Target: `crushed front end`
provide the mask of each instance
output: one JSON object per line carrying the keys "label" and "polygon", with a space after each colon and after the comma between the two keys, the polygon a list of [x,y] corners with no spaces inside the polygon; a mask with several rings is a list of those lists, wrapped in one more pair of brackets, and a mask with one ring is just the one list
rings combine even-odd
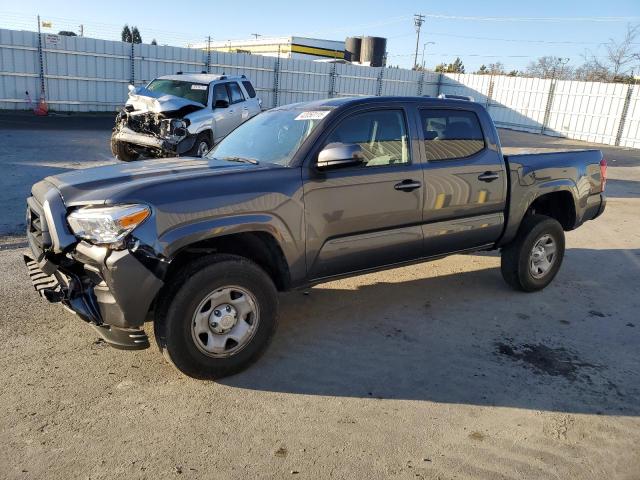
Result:
{"label": "crushed front end", "polygon": [[92,325],[103,339],[112,346],[123,349],[143,349],[150,345],[143,326],[153,301],[163,284],[162,280],[168,263],[130,234],[116,245],[97,245],[77,237],[72,231],[67,220],[68,212],[58,190],[45,180],[35,185],[27,202],[27,235],[30,252],[23,257],[34,287],[42,297],[53,303],[61,303],[84,321]]}
{"label": "crushed front end", "polygon": [[192,148],[196,139],[195,135],[190,135],[188,130],[190,119],[176,118],[175,112],[158,113],[146,111],[136,111],[132,105],[127,105],[117,114],[111,142],[123,142],[127,144],[138,153],[146,156],[157,157],[175,156],[183,154]]}

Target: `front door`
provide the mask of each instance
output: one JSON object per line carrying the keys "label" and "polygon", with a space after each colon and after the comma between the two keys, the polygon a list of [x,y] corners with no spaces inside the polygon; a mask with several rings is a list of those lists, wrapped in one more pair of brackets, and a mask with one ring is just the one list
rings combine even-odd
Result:
{"label": "front door", "polygon": [[308,170],[304,185],[307,249],[307,266],[310,278],[315,279],[382,266],[413,259],[421,255],[423,237],[422,228],[423,177],[417,148],[412,151],[406,111],[402,108],[381,108],[353,113],[339,121],[323,143],[323,147],[332,144],[355,144],[360,147],[364,158],[362,164],[320,171],[314,169],[316,158]]}
{"label": "front door", "polygon": [[[234,108],[231,104],[230,96],[227,87],[227,83],[219,83],[214,86],[212,104],[214,120],[214,142],[217,143],[229,133],[236,126],[236,120],[234,116]],[[216,102],[220,100],[226,102],[227,107],[216,107]]]}

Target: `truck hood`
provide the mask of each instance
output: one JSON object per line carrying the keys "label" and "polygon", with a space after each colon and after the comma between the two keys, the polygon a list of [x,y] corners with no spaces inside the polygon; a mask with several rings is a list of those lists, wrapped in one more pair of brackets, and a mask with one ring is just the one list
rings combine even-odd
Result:
{"label": "truck hood", "polygon": [[176,96],[152,91],[143,87],[139,87],[130,93],[126,105],[132,106],[136,111],[158,113],[166,113],[178,111],[182,111],[187,112],[185,114],[206,108],[204,104]]}
{"label": "truck hood", "polygon": [[202,179],[237,173],[248,173],[252,171],[286,167],[266,163],[257,165],[202,158],[188,158],[182,157],[150,160],[77,170],[46,178],[45,181],[55,186],[60,192],[66,206],[107,204],[120,202],[125,198],[129,201],[145,201],[144,190],[149,187],[165,186],[173,188],[189,184],[192,179]]}

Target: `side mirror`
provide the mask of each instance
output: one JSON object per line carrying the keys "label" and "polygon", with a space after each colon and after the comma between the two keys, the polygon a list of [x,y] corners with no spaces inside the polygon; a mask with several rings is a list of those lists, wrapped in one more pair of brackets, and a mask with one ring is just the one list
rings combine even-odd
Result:
{"label": "side mirror", "polygon": [[226,100],[219,99],[215,101],[214,108],[228,108],[229,106],[229,102]]}
{"label": "side mirror", "polygon": [[353,166],[361,164],[364,162],[364,154],[361,147],[356,144],[351,144],[333,143],[328,145],[319,153],[316,165],[317,169],[324,169],[347,166]]}
{"label": "side mirror", "polygon": [[135,90],[135,86],[131,84],[128,85],[128,90],[129,92],[133,92]]}

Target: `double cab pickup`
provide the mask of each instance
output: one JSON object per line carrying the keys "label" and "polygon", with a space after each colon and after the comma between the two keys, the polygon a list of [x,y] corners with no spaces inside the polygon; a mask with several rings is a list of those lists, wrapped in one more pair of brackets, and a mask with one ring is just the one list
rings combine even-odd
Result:
{"label": "double cab pickup", "polygon": [[502,150],[495,126],[483,107],[472,101],[415,97],[336,98],[289,105],[263,112],[233,130],[202,158],[166,158],[87,169],[49,177],[33,186],[27,213],[29,253],[24,259],[36,289],[49,301],[60,302],[91,324],[112,347],[138,349],[150,346],[144,323],[153,320],[156,341],[168,360],[187,376],[213,380],[240,371],[258,358],[275,332],[278,312],[278,292],[306,287],[340,277],[434,259],[460,252],[501,250],[501,275],[516,290],[531,292],[547,287],[560,269],[565,249],[564,233],[600,216],[605,208],[606,163],[599,150],[507,154]]}

